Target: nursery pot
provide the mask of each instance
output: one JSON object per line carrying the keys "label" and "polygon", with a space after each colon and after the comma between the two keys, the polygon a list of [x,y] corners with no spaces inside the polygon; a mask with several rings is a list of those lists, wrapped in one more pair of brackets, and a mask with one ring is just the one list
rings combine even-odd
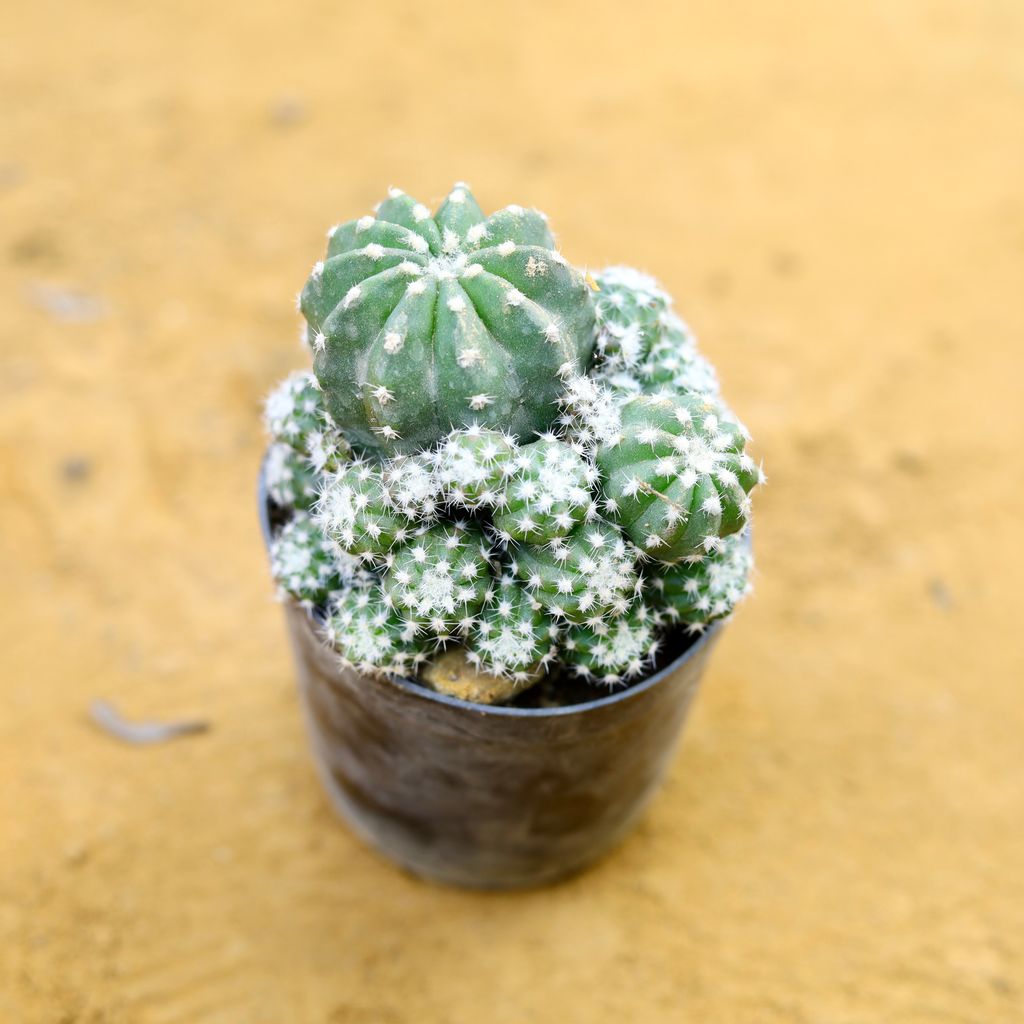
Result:
{"label": "nursery pot", "polygon": [[[343,667],[321,638],[315,616],[291,600],[284,607],[307,726],[319,774],[336,810],[360,836],[394,862],[429,880],[473,888],[512,888],[542,885],[576,872],[602,856],[633,827],[664,776],[720,627],[714,624],[675,659],[635,685],[603,694],[588,702],[550,708],[481,705],[442,695],[410,679],[371,677]],[[270,541],[270,508],[261,471],[258,498],[264,541]]]}

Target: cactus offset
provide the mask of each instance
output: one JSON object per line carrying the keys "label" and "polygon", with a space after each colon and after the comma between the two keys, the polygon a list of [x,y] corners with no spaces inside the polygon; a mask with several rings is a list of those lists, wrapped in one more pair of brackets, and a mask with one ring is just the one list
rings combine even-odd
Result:
{"label": "cactus offset", "polygon": [[579,526],[567,536],[539,546],[525,545],[518,549],[510,565],[512,572],[521,579],[550,614],[571,623],[579,623],[596,616],[613,616],[625,614],[638,588],[635,556],[616,527],[604,522],[593,522]]}
{"label": "cactus offset", "polygon": [[330,235],[326,259],[317,263],[301,295],[301,309],[307,320],[314,353],[314,369],[332,416],[345,426],[345,437],[364,450],[388,453],[416,451],[433,445],[454,427],[478,424],[524,436],[546,429],[556,416],[561,377],[570,372],[584,372],[593,347],[594,308],[586,282],[556,249],[545,218],[535,211],[510,206],[486,218],[466,186],[459,184],[435,213],[395,188],[372,215],[338,226]]}
{"label": "cactus offset", "polygon": [[390,602],[406,619],[430,631],[442,640],[469,632],[486,600],[491,582],[491,555],[479,528],[460,522],[424,528],[406,544],[396,550],[382,574],[383,588]]}
{"label": "cactus offset", "polygon": [[562,643],[565,660],[577,674],[608,686],[623,684],[640,675],[652,664],[660,648],[658,636],[659,619],[648,605],[639,602],[624,615],[616,619],[608,620],[597,618],[571,628]]}
{"label": "cactus offset", "polygon": [[600,290],[596,303],[597,348],[603,359],[594,372],[596,377],[616,391],[629,393],[671,391],[697,391],[714,394],[718,393],[718,380],[713,367],[698,351],[695,339],[689,329],[673,310],[671,297],[652,277],[629,267],[610,267],[594,275]]}
{"label": "cactus offset", "polygon": [[362,571],[357,561],[339,550],[323,533],[313,519],[305,513],[298,511],[274,538],[270,550],[271,571],[282,592],[291,595],[307,608],[322,605],[335,594],[366,585],[368,578]]}
{"label": "cactus offset", "polygon": [[367,561],[379,560],[388,554],[393,547],[406,541],[414,532],[407,518],[396,508],[380,468],[366,462],[356,461],[345,465],[327,478],[325,487],[316,505],[316,519],[326,535],[348,554],[361,557]]}
{"label": "cactus offset", "polygon": [[597,449],[596,461],[602,473],[606,512],[620,524],[633,542],[652,558],[664,562],[673,562],[690,555],[717,549],[723,538],[740,530],[749,518],[749,492],[761,479],[760,470],[744,450],[746,431],[739,425],[730,421],[721,406],[708,396],[688,393],[677,395],[635,396],[621,407],[622,425],[621,436]]}
{"label": "cactus offset", "polygon": [[309,464],[307,457],[287,444],[275,443],[268,448],[265,463],[265,477],[268,492],[271,498],[279,507],[309,510],[318,499],[321,477]]}
{"label": "cactus offset", "polygon": [[316,264],[299,300],[314,371],[292,373],[267,399],[264,419],[271,438],[264,475],[275,518],[287,518],[272,540],[270,560],[280,589],[325,620],[324,636],[345,665],[369,675],[410,675],[446,694],[486,703],[510,700],[544,676],[553,688],[569,674],[578,677],[572,687],[626,685],[651,671],[670,634],[696,633],[729,615],[750,589],[750,493],[764,476],[747,450],[747,435],[720,396],[717,376],[659,283],[631,267],[608,267],[587,280],[558,253],[543,214],[512,205],[486,218],[466,186],[457,185],[434,213],[396,189],[369,215],[331,228],[326,258]]}
{"label": "cactus offset", "polygon": [[348,590],[340,595],[334,603],[324,630],[325,638],[337,650],[344,665],[366,673],[388,675],[414,673],[429,659],[429,650],[418,637],[418,627],[402,620],[384,597],[378,585],[370,588]]}
{"label": "cactus offset", "polygon": [[472,628],[467,655],[469,662],[478,669],[491,675],[507,677],[524,684],[536,678],[539,671],[554,658],[558,628],[539,602],[511,577],[503,577],[498,583],[487,604]]}
{"label": "cactus offset", "polygon": [[701,632],[711,622],[728,616],[751,591],[750,577],[753,567],[753,558],[748,537],[742,533],[725,538],[720,549],[703,555],[694,555],[654,577],[651,582],[651,600],[669,620],[686,624],[691,633]]}
{"label": "cactus offset", "polygon": [[513,466],[517,448],[515,441],[503,432],[474,425],[451,432],[437,452],[435,458],[435,470],[440,486],[449,501],[464,509],[491,508],[503,501],[504,482]]}
{"label": "cactus offset", "polygon": [[584,455],[579,445],[567,443],[547,433],[537,441],[522,447],[516,456],[505,489],[504,500],[493,516],[493,523],[497,536],[504,542],[546,543],[569,533],[583,520],[593,518],[596,513],[596,503],[592,492],[597,479],[597,471]]}
{"label": "cactus offset", "polygon": [[308,372],[298,371],[286,377],[269,395],[264,406],[264,421],[268,433],[274,441],[287,445],[306,457],[310,467],[317,474],[327,471],[333,471],[350,458],[349,446],[325,407],[319,384],[314,375]]}

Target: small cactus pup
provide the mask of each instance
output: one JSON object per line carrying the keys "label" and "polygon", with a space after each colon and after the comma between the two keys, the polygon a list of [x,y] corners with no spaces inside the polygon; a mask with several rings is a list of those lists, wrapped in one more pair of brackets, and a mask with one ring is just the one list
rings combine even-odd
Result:
{"label": "small cactus pup", "polygon": [[734,534],[724,539],[721,547],[706,554],[695,555],[653,577],[651,584],[651,601],[669,621],[685,624],[689,633],[701,633],[711,622],[730,616],[734,609],[751,591],[750,577],[753,569],[753,559],[749,538],[746,534]]}
{"label": "small cactus pup", "polygon": [[652,665],[661,646],[659,635],[660,619],[647,604],[637,603],[624,615],[616,619],[595,618],[571,628],[564,639],[562,646],[564,659],[577,674],[589,680],[611,687],[624,684],[640,676]]}
{"label": "small cactus pup", "polygon": [[517,549],[511,567],[513,574],[523,581],[539,603],[555,618],[570,623],[580,623],[599,616],[613,617],[624,614],[631,604],[639,586],[635,554],[616,527],[604,522],[583,523],[567,536],[542,545],[524,545]]}
{"label": "small cactus pup", "polygon": [[466,185],[457,184],[435,212],[395,188],[371,215],[332,228],[325,259],[317,262],[299,298],[314,356],[314,371],[323,391],[326,407],[355,447],[383,456],[417,451],[433,446],[453,428],[478,424],[525,438],[548,428],[556,417],[562,378],[586,371],[594,344],[594,310],[590,287],[558,251],[543,214],[511,205],[486,218]]}
{"label": "small cactus pup", "polygon": [[440,487],[449,501],[464,509],[491,508],[503,501],[505,479],[513,468],[518,448],[514,439],[500,431],[474,425],[451,432],[434,456],[435,470]]}
{"label": "small cactus pup", "polygon": [[267,432],[274,442],[288,446],[303,457],[314,474],[333,471],[350,458],[350,448],[325,407],[319,385],[314,375],[307,371],[296,371],[283,380],[269,395],[264,406],[264,420]]}
{"label": "small cactus pup", "polygon": [[521,448],[512,463],[512,471],[505,486],[504,499],[493,515],[493,526],[498,537],[506,543],[517,542],[540,544],[552,541],[569,533],[582,521],[592,519],[596,514],[596,504],[593,494],[598,474],[596,469],[583,453],[579,444],[568,443],[551,434],[545,434],[538,440]]}
{"label": "small cactus pup", "polygon": [[268,448],[265,463],[265,478],[268,492],[272,500],[280,507],[308,510],[315,504],[319,495],[321,477],[309,463],[307,457],[287,444],[275,443]]}
{"label": "small cactus pup", "polygon": [[718,379],[713,367],[699,352],[691,331],[675,312],[671,297],[653,277],[631,267],[612,266],[593,275],[599,291],[596,301],[597,347],[601,360],[594,373],[614,390],[620,392],[696,391],[715,394],[719,391]]}
{"label": "small cactus pup", "polygon": [[368,562],[380,561],[397,545],[406,541],[415,531],[409,520],[397,507],[380,467],[364,461],[352,461],[327,477],[324,488],[315,508],[316,520],[327,537],[349,555],[357,556]]}
{"label": "small cactus pup", "polygon": [[444,641],[456,635],[465,635],[474,626],[487,598],[491,582],[491,552],[477,526],[459,522],[422,528],[416,535],[394,552],[382,574],[382,584],[388,600],[404,618]]}
{"label": "small cactus pup", "polygon": [[633,542],[649,557],[667,564],[697,553],[717,550],[724,538],[741,530],[750,516],[749,492],[762,478],[760,470],[744,449],[746,433],[712,397],[695,393],[633,396],[621,406],[622,426],[620,436],[597,449],[596,460],[602,474],[606,514],[619,523]]}
{"label": "small cactus pup", "polygon": [[415,674],[429,658],[428,650],[418,638],[418,628],[413,624],[404,622],[383,595],[379,583],[359,589],[352,588],[341,593],[333,604],[324,631],[326,638],[338,653],[343,666],[373,675],[392,675]]}
{"label": "small cactus pup", "polygon": [[513,577],[504,576],[498,583],[472,628],[467,656],[471,664],[484,673],[509,679],[521,689],[537,680],[555,656],[559,628],[540,602]]}
{"label": "small cactus pup", "polygon": [[331,597],[352,588],[361,588],[369,579],[360,569],[358,561],[342,553],[323,533],[316,522],[307,513],[299,511],[279,531],[270,546],[271,573],[278,584],[282,594],[289,594],[304,607],[311,608],[324,605]]}

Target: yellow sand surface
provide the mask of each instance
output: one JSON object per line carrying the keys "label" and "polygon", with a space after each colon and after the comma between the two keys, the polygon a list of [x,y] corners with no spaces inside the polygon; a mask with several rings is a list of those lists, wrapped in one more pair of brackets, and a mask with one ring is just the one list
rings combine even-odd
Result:
{"label": "yellow sand surface", "polygon": [[[608,1024],[1008,1024],[1024,1020],[1024,11],[1018,0],[817,2],[631,3],[131,3],[37,0],[6,4],[0,28],[0,1017],[3,1024]],[[431,202],[465,178],[488,210],[516,201],[548,210],[567,256],[592,268],[620,261],[650,270],[673,292],[756,439],[771,481],[757,499],[758,588],[719,647],[668,783],[633,839],[589,874],[544,892],[490,896],[432,888],[389,867],[337,822],[317,785],[302,732],[280,609],[273,601],[253,505],[262,394],[303,358],[292,301],[334,221],[364,214],[391,183]],[[132,718],[206,718],[211,731],[147,749],[123,746],[91,725],[86,709],[104,697]]]}

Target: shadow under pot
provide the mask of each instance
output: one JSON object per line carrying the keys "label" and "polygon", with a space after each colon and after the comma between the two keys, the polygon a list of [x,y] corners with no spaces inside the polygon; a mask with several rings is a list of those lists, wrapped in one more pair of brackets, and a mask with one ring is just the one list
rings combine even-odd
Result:
{"label": "shadow under pot", "polygon": [[[609,693],[590,687],[591,700],[553,707],[478,704],[443,695],[407,678],[367,676],[344,666],[322,639],[316,614],[289,600],[284,607],[306,722],[320,778],[338,813],[363,839],[397,864],[431,881],[473,888],[504,889],[544,885],[579,871],[613,848],[634,826],[663,779],[721,625],[713,624],[697,639],[678,639],[659,669],[633,685]],[[270,544],[272,508],[261,471],[258,498],[264,542]]]}

